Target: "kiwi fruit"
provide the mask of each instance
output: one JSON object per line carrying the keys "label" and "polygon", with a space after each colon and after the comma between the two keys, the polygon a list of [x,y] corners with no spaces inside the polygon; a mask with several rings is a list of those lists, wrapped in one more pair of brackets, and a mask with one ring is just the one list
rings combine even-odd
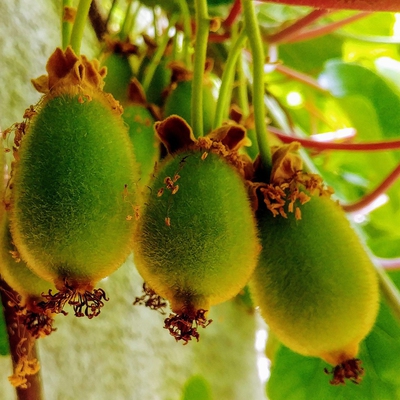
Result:
{"label": "kiwi fruit", "polygon": [[18,144],[18,153],[11,172],[10,224],[13,240],[22,258],[36,274],[54,284],[59,291],[58,296],[48,301],[54,312],[60,312],[67,302],[74,305],[75,314],[80,316],[86,315],[90,318],[98,314],[106,297],[102,290],[93,288],[96,283],[116,270],[125,260],[131,251],[137,206],[136,184],[138,180],[138,169],[127,129],[121,117],[122,110],[118,102],[109,94],[103,92],[105,69],[100,69],[97,62],[90,62],[83,56],[77,56],[68,47],[65,52],[58,48],[49,59],[47,66],[48,75],[35,81],[35,87],[45,93],[27,122],[22,139]]}
{"label": "kiwi fruit", "polygon": [[275,151],[271,182],[261,186],[257,219],[262,247],[258,265],[250,282],[253,299],[271,330],[283,344],[302,355],[320,357],[334,366],[332,384],[343,384],[347,378],[357,383],[361,380],[363,370],[357,356],[359,344],[369,332],[374,324],[378,312],[379,294],[377,277],[373,264],[339,204],[330,197],[331,191],[324,186],[319,176],[303,172],[301,159],[294,153],[298,148],[298,144],[281,147]]}
{"label": "kiwi fruit", "polygon": [[259,243],[253,214],[243,178],[232,160],[238,161],[236,153],[231,151],[221,142],[206,138],[194,140],[191,130],[182,118],[173,116],[156,124],[157,133],[165,143],[170,153],[157,167],[154,177],[149,185],[150,189],[138,223],[134,248],[134,259],[136,267],[151,291],[169,301],[171,309],[175,314],[166,319],[165,326],[176,339],[187,341],[193,337],[198,338],[197,326],[207,325],[206,315],[211,306],[229,299],[238,294],[248,281],[256,265],[259,251]]}
{"label": "kiwi fruit", "polygon": [[[163,111],[163,116],[166,117],[173,115],[178,115],[184,119],[189,125],[191,122],[191,111],[192,83],[192,79],[179,81],[173,86],[166,99]],[[204,135],[209,133],[211,131],[216,109],[216,101],[213,94],[211,82],[206,81],[203,87],[203,123]]]}

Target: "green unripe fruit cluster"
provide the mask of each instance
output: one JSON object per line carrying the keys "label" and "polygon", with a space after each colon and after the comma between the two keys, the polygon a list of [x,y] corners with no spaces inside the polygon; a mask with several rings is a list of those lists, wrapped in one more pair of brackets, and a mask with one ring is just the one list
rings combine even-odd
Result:
{"label": "green unripe fruit cluster", "polygon": [[124,188],[134,191],[137,178],[132,146],[122,120],[100,99],[84,99],[82,95],[63,94],[45,101],[31,123],[21,146],[13,177],[11,227],[14,241],[22,257],[37,274],[57,284],[63,279],[84,283],[91,283],[102,279],[124,262],[131,249],[133,238],[133,222],[126,219],[133,213],[132,208],[135,198],[125,199]]}
{"label": "green unripe fruit cluster", "polygon": [[131,104],[124,107],[123,119],[129,125],[129,135],[132,142],[136,160],[139,166],[140,181],[139,182],[140,186],[145,186],[150,179],[156,163],[160,156],[160,144],[155,135],[154,126],[155,121],[150,111],[143,105]]}
{"label": "green unripe fruit cluster", "polygon": [[20,259],[12,240],[11,233],[9,229],[8,218],[4,218],[1,224],[0,239],[0,275],[7,283],[7,284],[21,295],[23,304],[31,300],[40,300],[42,297],[42,293],[47,293],[51,290],[56,290],[52,284],[33,273],[28,267],[25,262]]}
{"label": "green unripe fruit cluster", "polygon": [[242,177],[219,155],[198,150],[189,150],[175,154],[167,159],[158,167],[138,225],[137,234],[134,250],[135,263],[140,273],[149,286],[159,295],[170,301],[172,310],[176,313],[195,313],[198,309],[208,310],[211,305],[225,301],[237,294],[244,286],[250,277],[256,265],[259,247],[254,219]]}
{"label": "green unripe fruit cluster", "polygon": [[271,329],[283,343],[300,354],[321,357],[335,365],[346,360],[339,360],[348,349],[357,350],[359,342],[363,339],[373,326],[378,308],[378,292],[377,279],[373,266],[359,240],[338,204],[328,197],[322,196],[313,198],[302,206],[302,219],[298,221],[293,213],[288,213],[287,219],[278,216],[274,217],[268,209],[258,214],[258,220],[263,248],[260,257],[259,263],[252,280],[252,291],[256,304],[260,305],[261,312]]}
{"label": "green unripe fruit cluster", "polygon": [[262,249],[257,267],[250,283],[254,301],[271,330],[281,342],[294,351],[306,356],[320,357],[334,366],[332,384],[341,384],[347,377],[358,384],[363,371],[356,357],[360,343],[370,331],[375,323],[379,304],[379,291],[376,271],[358,236],[352,228],[342,208],[330,196],[331,191],[323,186],[319,176],[302,172],[301,158],[290,154],[291,148],[297,145],[281,146],[273,155],[276,159],[271,176],[273,181],[260,190],[264,197],[256,214],[261,238]]}
{"label": "green unripe fruit cluster", "polygon": [[125,103],[128,98],[128,87],[131,80],[133,76],[133,72],[128,58],[125,54],[111,53],[106,58],[103,63],[103,66],[107,67],[107,74],[105,80],[105,84],[103,90],[108,93],[112,93],[115,99],[121,102]]}
{"label": "green unripe fruit cluster", "polygon": [[[145,92],[148,103],[151,103],[161,107],[164,102],[164,92],[170,84],[172,71],[167,66],[169,60],[165,57],[163,57],[158,65],[157,65],[152,78],[148,87]],[[146,73],[147,68],[151,61],[151,59],[149,56],[145,56],[142,61],[139,67],[137,74],[137,79],[143,84],[145,79]]]}
{"label": "green unripe fruit cluster", "polygon": [[[184,80],[177,83],[177,86],[171,91],[166,99],[163,114],[165,118],[172,115],[178,115],[184,119],[189,125],[191,122],[191,116],[192,80]],[[211,131],[216,108],[216,101],[212,92],[212,88],[210,84],[203,84],[203,123],[204,135]]]}

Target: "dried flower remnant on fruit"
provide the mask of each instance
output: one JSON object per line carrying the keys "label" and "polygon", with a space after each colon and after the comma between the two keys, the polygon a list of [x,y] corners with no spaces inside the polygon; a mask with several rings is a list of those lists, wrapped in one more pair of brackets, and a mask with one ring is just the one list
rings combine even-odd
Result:
{"label": "dried flower remnant on fruit", "polygon": [[362,377],[364,374],[364,370],[361,366],[362,361],[359,359],[350,359],[332,368],[330,372],[326,367],[324,370],[327,375],[333,375],[333,379],[329,381],[331,385],[346,385],[346,379],[348,379],[354,383],[358,384],[362,381]]}
{"label": "dried flower remnant on fruit", "polygon": [[206,319],[205,315],[208,311],[200,308],[193,317],[186,313],[178,314],[171,314],[164,322],[164,328],[169,330],[170,334],[177,340],[175,341],[183,340],[185,345],[194,338],[199,341],[198,327],[206,328],[212,321],[211,319]]}
{"label": "dried flower remnant on fruit", "polygon": [[65,305],[68,304],[72,306],[76,317],[82,317],[86,316],[90,319],[99,315],[104,304],[104,301],[109,301],[103,289],[97,289],[82,291],[75,288],[66,281],[65,280],[64,287],[58,292],[52,295],[52,290],[49,290],[48,294],[42,294],[46,301],[39,302],[37,306],[45,311],[49,311],[56,314],[67,314],[64,310]]}
{"label": "dried flower remnant on fruit", "polygon": [[310,201],[313,196],[326,196],[330,197],[333,193],[333,189],[325,185],[321,177],[316,174],[304,172],[302,160],[296,152],[300,149],[300,145],[297,141],[292,143],[278,147],[273,147],[273,167],[272,169],[270,183],[258,186],[264,200],[264,203],[274,216],[281,216],[287,219],[287,212],[294,213],[297,220],[301,219],[301,206]]}
{"label": "dried flower remnant on fruit", "polygon": [[155,293],[146,283],[143,283],[143,295],[135,298],[133,305],[143,305],[153,310],[159,311],[163,316],[165,313],[164,308],[167,307],[167,301],[163,298]]}

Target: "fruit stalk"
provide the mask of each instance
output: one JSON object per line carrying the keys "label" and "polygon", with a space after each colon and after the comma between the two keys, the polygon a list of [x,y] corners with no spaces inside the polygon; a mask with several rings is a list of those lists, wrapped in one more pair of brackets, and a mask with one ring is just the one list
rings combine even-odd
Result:
{"label": "fruit stalk", "polygon": [[147,68],[143,82],[142,87],[146,93],[149,89],[150,85],[155,72],[163,56],[168,44],[170,38],[168,35],[170,28],[174,26],[178,20],[178,16],[179,15],[175,14],[171,16],[168,27],[163,36],[162,41],[159,45]]}
{"label": "fruit stalk", "polygon": [[62,9],[62,15],[61,19],[62,29],[62,48],[65,49],[68,45],[70,40],[72,28],[72,23],[73,23],[68,16],[68,10],[71,10],[72,4],[72,0],[63,0]]}
{"label": "fruit stalk", "polygon": [[191,44],[192,31],[191,20],[190,12],[186,0],[178,0],[178,2],[182,16],[183,22],[183,30],[184,34],[183,45],[183,59],[186,66],[188,69],[192,68],[190,51],[189,51]]}
{"label": "fruit stalk", "polygon": [[206,59],[210,19],[209,20],[207,1],[205,0],[195,0],[196,26],[196,30],[194,52],[194,63],[192,87],[191,110],[191,125],[195,138],[197,138],[204,135],[203,124],[203,78]]}
{"label": "fruit stalk", "polygon": [[266,115],[264,101],[264,61],[265,59],[263,45],[254,7],[252,0],[243,0],[242,5],[247,34],[253,58],[253,99],[255,126],[260,155],[261,165],[261,170],[264,176],[269,176],[269,172],[272,162],[272,158],[270,149],[267,138]]}
{"label": "fruit stalk", "polygon": [[78,7],[74,24],[72,30],[70,44],[76,55],[80,55],[80,49],[84,31],[86,20],[89,13],[89,10],[92,0],[80,0]]}
{"label": "fruit stalk", "polygon": [[232,89],[232,84],[234,79],[235,69],[236,64],[239,57],[242,49],[247,38],[247,34],[245,29],[242,30],[236,40],[229,53],[225,66],[221,81],[221,87],[220,87],[213,127],[215,129],[222,125],[223,119],[228,113],[228,108],[227,101]]}

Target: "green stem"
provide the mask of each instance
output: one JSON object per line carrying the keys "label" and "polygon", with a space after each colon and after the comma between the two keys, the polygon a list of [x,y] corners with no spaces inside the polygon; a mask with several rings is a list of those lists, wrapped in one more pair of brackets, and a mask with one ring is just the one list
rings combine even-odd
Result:
{"label": "green stem", "polygon": [[158,66],[164,54],[170,39],[168,33],[171,27],[175,25],[178,19],[178,15],[174,13],[171,17],[166,33],[162,36],[162,40],[147,67],[145,75],[142,86],[145,92],[147,91],[150,85],[151,81]]}
{"label": "green stem", "polygon": [[72,30],[70,44],[75,53],[79,56],[84,31],[87,18],[89,11],[90,5],[92,0],[80,0],[78,7],[76,16],[74,24]]}
{"label": "green stem", "polygon": [[255,127],[257,135],[257,140],[260,153],[261,168],[262,172],[269,179],[272,161],[271,153],[267,137],[266,114],[264,100],[264,63],[265,59],[263,45],[255,12],[254,5],[252,0],[242,0],[243,14],[250,47],[253,59],[253,102],[255,123]]}
{"label": "green stem", "polygon": [[129,0],[127,6],[123,22],[120,30],[119,35],[120,40],[123,40],[127,38],[129,33],[129,29],[131,25],[131,20],[133,16],[134,12],[133,14],[131,11],[133,0]]}
{"label": "green stem", "polygon": [[186,66],[189,70],[192,67],[191,62],[190,51],[192,31],[191,22],[191,17],[188,5],[186,0],[178,0],[181,13],[182,14],[184,35],[183,44],[183,59]]}
{"label": "green stem", "polygon": [[232,87],[235,75],[235,68],[242,49],[247,38],[247,34],[245,29],[242,29],[233,46],[229,52],[227,60],[225,64],[224,69],[221,80],[221,86],[219,92],[214,123],[214,129],[222,125],[223,120],[228,114],[228,101],[231,97]]}
{"label": "green stem", "polygon": [[242,112],[245,117],[249,116],[250,112],[247,88],[247,80],[244,72],[243,65],[243,56],[241,56],[238,61],[237,64],[238,88],[238,98],[239,106]]}
{"label": "green stem", "polygon": [[72,23],[69,21],[65,20],[64,16],[65,14],[65,8],[68,7],[72,7],[72,0],[63,0],[62,7],[62,16],[61,14],[62,22],[61,20],[62,26],[62,48],[65,50],[69,43],[71,35],[72,27]]}
{"label": "green stem", "polygon": [[380,266],[376,266],[376,270],[378,274],[378,278],[381,291],[392,311],[398,320],[400,321],[400,292],[398,289],[386,273]]}
{"label": "green stem", "polygon": [[117,0],[113,0],[109,11],[107,17],[106,21],[105,23],[107,27],[117,7]]}
{"label": "green stem", "polygon": [[154,38],[154,42],[158,44],[159,40],[158,29],[158,18],[157,13],[155,8],[154,7],[152,11],[153,15],[153,20]]}
{"label": "green stem", "polygon": [[191,125],[193,133],[196,138],[203,136],[203,80],[206,57],[210,21],[208,13],[207,0],[195,0],[196,30],[194,52],[194,63],[192,87],[191,110]]}

